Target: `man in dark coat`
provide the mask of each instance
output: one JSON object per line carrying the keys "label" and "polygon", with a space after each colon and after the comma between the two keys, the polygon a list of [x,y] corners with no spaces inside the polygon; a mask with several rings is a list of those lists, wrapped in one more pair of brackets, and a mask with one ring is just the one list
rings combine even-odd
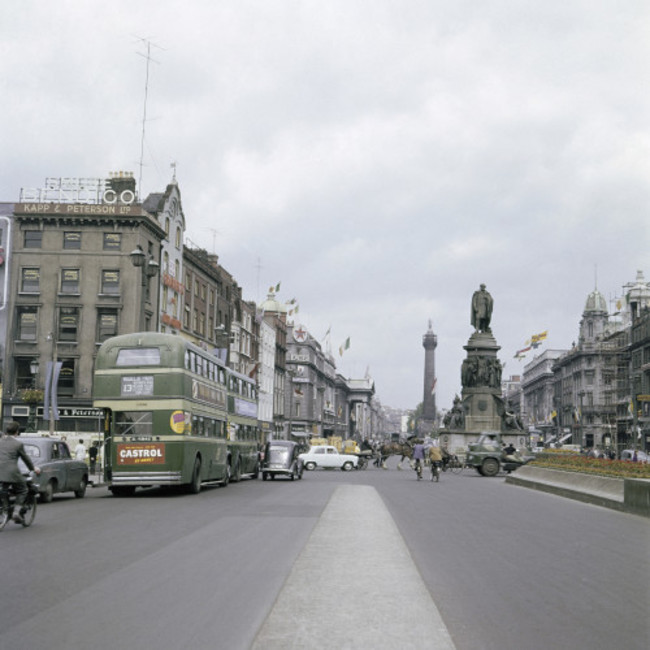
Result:
{"label": "man in dark coat", "polygon": [[30,471],[40,474],[40,469],[35,467],[30,457],[26,452],[22,443],[17,438],[20,432],[18,422],[12,421],[7,426],[6,435],[0,438],[0,485],[2,489],[3,506],[7,507],[6,492],[10,484],[14,484],[14,491],[16,495],[14,510],[14,522],[23,523],[24,511],[24,503],[27,493],[27,487],[26,482],[18,466],[18,459],[21,458]]}

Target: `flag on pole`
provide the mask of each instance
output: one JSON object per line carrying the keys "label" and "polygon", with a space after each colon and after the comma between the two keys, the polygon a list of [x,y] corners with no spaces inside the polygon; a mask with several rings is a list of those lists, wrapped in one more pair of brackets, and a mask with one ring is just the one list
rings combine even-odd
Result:
{"label": "flag on pole", "polygon": [[548,330],[537,334],[532,334],[530,343],[534,349],[540,346],[542,342],[546,339],[548,334]]}
{"label": "flag on pole", "polygon": [[434,378],[431,391],[431,395],[435,395],[437,382],[437,378]]}
{"label": "flag on pole", "polygon": [[518,350],[513,357],[521,361],[526,355],[526,353],[532,349],[531,346],[529,346]]}
{"label": "flag on pole", "polygon": [[345,350],[349,349],[350,347],[350,337],[348,337],[344,343],[339,347],[339,352],[340,356],[342,356]]}

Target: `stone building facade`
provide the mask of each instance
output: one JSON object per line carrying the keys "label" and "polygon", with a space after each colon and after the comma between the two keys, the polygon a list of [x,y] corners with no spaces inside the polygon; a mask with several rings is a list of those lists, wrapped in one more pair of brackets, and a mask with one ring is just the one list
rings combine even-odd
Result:
{"label": "stone building facade", "polygon": [[[159,297],[157,280],[161,247],[165,234],[155,218],[134,202],[135,194],[128,178],[125,190],[119,177],[114,184],[109,181],[102,203],[22,202],[14,205],[12,211],[12,235],[9,243],[8,296],[5,348],[3,363],[3,420],[14,418],[26,424],[22,391],[27,388],[48,389],[54,376],[58,375],[57,399],[61,418],[55,423],[43,403],[35,406],[40,428],[61,431],[97,431],[99,413],[92,409],[92,376],[96,349],[103,340],[120,333],[144,329],[157,329]],[[141,264],[134,266],[136,257]]]}

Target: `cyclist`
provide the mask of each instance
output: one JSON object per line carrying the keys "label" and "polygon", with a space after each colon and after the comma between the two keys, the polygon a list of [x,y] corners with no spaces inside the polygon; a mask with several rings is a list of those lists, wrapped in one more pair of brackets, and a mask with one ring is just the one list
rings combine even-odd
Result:
{"label": "cyclist", "polygon": [[434,443],[434,445],[429,448],[429,458],[431,463],[432,473],[434,472],[434,468],[439,477],[442,460],[442,455],[440,447]]}
{"label": "cyclist", "polygon": [[8,508],[8,489],[13,484],[16,497],[14,507],[14,522],[23,524],[25,511],[24,502],[28,492],[26,482],[18,466],[18,459],[21,458],[30,471],[40,474],[40,468],[36,468],[21,442],[17,438],[20,433],[20,426],[18,422],[10,421],[6,428],[6,433],[0,440],[0,483],[2,503],[3,508]]}
{"label": "cyclist", "polygon": [[423,466],[425,458],[424,446],[421,440],[417,440],[414,446],[413,451],[413,459],[415,464],[415,468],[417,475],[418,480],[422,479],[422,474]]}

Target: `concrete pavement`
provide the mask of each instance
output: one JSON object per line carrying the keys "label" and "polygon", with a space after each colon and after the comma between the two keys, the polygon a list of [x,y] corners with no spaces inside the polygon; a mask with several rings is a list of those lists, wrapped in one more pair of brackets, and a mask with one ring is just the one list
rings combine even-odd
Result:
{"label": "concrete pavement", "polygon": [[343,485],[336,489],[318,522],[308,542],[296,562],[269,615],[257,634],[252,650],[281,650],[307,648],[311,650],[336,649],[404,650],[409,649],[454,650],[455,646],[396,526],[381,498],[372,486]]}

